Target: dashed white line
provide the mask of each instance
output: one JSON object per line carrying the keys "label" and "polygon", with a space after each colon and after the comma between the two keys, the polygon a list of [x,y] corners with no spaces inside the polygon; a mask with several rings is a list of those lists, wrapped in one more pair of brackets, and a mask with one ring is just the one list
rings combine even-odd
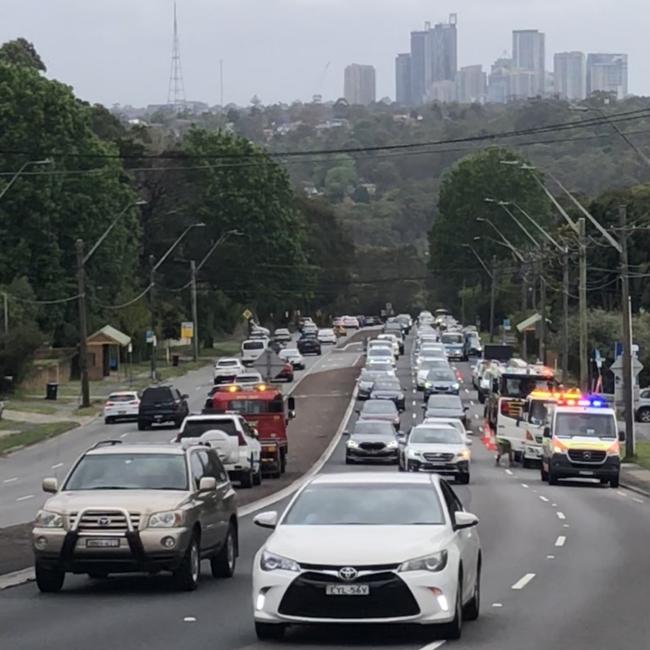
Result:
{"label": "dashed white line", "polygon": [[555,559],[555,555],[549,555],[545,556],[550,560]]}
{"label": "dashed white line", "polygon": [[412,402],[413,407],[414,405],[415,407],[417,403],[414,399]]}
{"label": "dashed white line", "polygon": [[479,415],[478,414],[474,414],[474,418],[477,419],[479,419]]}
{"label": "dashed white line", "polygon": [[550,504],[553,506],[551,507],[557,507],[557,504],[555,503]]}
{"label": "dashed white line", "polygon": [[521,590],[534,578],[536,574],[530,573],[525,575],[519,580],[515,584],[511,585],[513,590]]}
{"label": "dashed white line", "polygon": [[632,500],[637,503],[643,504],[644,502],[644,500],[636,497],[633,497]]}
{"label": "dashed white line", "polygon": [[187,616],[189,617],[184,617],[184,622],[196,622],[197,619],[194,617]]}
{"label": "dashed white line", "polygon": [[558,537],[555,542],[555,546],[558,547],[563,547],[566,541],[566,537],[564,536],[558,536]]}
{"label": "dashed white line", "polygon": [[128,436],[130,434],[127,432],[120,434],[121,439],[122,438],[124,438]]}
{"label": "dashed white line", "polygon": [[17,481],[18,479],[18,477],[11,477],[11,478],[4,480],[3,483],[6,484],[12,483]]}
{"label": "dashed white line", "polygon": [[566,518],[565,514],[563,512],[560,511],[556,512],[556,514],[559,520],[565,520]]}
{"label": "dashed white line", "polygon": [[492,607],[495,608],[502,608],[504,604],[496,602],[494,603],[492,603]]}
{"label": "dashed white line", "polygon": [[624,492],[619,490],[619,491],[615,492],[620,496],[625,497],[628,495]]}
{"label": "dashed white line", "polygon": [[523,483],[521,484],[523,488],[527,488],[529,487],[528,484]]}
{"label": "dashed white line", "polygon": [[51,469],[57,469],[63,466],[64,463],[62,462],[55,464],[51,466]]}
{"label": "dashed white line", "polygon": [[417,416],[414,412],[412,415],[413,420],[414,418],[415,420]]}
{"label": "dashed white line", "polygon": [[571,526],[568,524],[563,524],[564,529],[565,528],[569,528]]}
{"label": "dashed white line", "polygon": [[544,502],[548,502],[549,500],[548,498],[542,495],[540,495],[539,498],[541,500]]}
{"label": "dashed white line", "polygon": [[509,469],[505,469],[505,473],[511,476],[515,474]]}
{"label": "dashed white line", "polygon": [[35,495],[31,494],[30,495],[26,495],[18,498],[17,497],[16,502],[20,502],[28,500],[34,498]]}
{"label": "dashed white line", "polygon": [[474,401],[470,400],[470,405],[472,406],[476,405],[474,403]]}
{"label": "dashed white line", "polygon": [[441,641],[436,641],[426,645],[427,646],[423,646],[420,650],[435,650],[445,644],[447,642],[444,640],[439,640]]}

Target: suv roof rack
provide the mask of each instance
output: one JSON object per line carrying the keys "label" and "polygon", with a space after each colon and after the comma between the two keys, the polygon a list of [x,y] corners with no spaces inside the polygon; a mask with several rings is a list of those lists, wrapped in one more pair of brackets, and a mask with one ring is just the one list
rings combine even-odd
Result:
{"label": "suv roof rack", "polygon": [[109,439],[111,440],[106,440],[97,442],[96,444],[91,447],[91,449],[96,449],[102,447],[109,446],[113,446],[123,444],[123,440]]}

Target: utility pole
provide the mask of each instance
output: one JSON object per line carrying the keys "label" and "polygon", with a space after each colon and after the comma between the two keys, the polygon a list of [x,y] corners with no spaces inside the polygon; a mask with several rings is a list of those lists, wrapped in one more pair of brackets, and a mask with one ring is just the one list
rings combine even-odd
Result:
{"label": "utility pole", "polygon": [[496,255],[493,255],[491,262],[491,284],[490,307],[490,314],[489,331],[490,341],[494,343],[494,328],[495,310],[496,290],[497,278]]}
{"label": "utility pole", "polygon": [[463,324],[466,323],[466,294],[465,296],[466,288],[466,281],[464,277],[463,279],[461,293],[461,321]]}
{"label": "utility pole", "polygon": [[626,449],[625,458],[630,459],[635,456],[634,400],[633,398],[634,388],[632,358],[632,336],[629,282],[628,255],[626,224],[627,219],[626,206],[620,206],[618,212],[619,220],[621,253],[620,260],[620,268],[622,287],[623,333],[623,396],[626,439]]}
{"label": "utility pole", "polygon": [[6,337],[9,332],[9,324],[8,301],[8,293],[3,291],[3,305],[4,327],[4,333]]}
{"label": "utility pole", "polygon": [[587,258],[586,225],[585,218],[583,217],[578,220],[579,252],[579,351],[580,373],[580,388],[587,393],[589,389],[588,348],[587,302]]}
{"label": "utility pole", "polygon": [[546,364],[546,349],[545,345],[546,335],[546,280],[540,271],[540,313],[541,317],[540,324],[540,331],[538,352],[538,356],[542,364]]}
{"label": "utility pole", "polygon": [[199,356],[198,322],[197,293],[197,275],[196,264],[194,260],[190,260],[191,280],[191,298],[192,308],[193,330],[193,355],[194,361],[197,361]]}
{"label": "utility pole", "polygon": [[154,297],[155,279],[155,258],[153,254],[149,255],[150,268],[150,285],[149,296],[151,320],[152,343],[150,369],[151,378],[154,382],[156,378],[156,349],[157,345],[156,332],[155,301]]}
{"label": "utility pole", "polygon": [[87,340],[88,335],[87,330],[87,316],[86,307],[84,251],[84,243],[82,239],[76,239],[78,286],[79,300],[78,298],[79,316],[80,335],[79,348],[79,366],[81,386],[81,405],[84,409],[90,406],[90,397],[88,367]]}
{"label": "utility pole", "polygon": [[563,277],[562,284],[563,320],[562,365],[562,381],[565,386],[568,381],[568,365],[569,343],[569,324],[568,320],[569,316],[569,253],[567,248],[563,255]]}

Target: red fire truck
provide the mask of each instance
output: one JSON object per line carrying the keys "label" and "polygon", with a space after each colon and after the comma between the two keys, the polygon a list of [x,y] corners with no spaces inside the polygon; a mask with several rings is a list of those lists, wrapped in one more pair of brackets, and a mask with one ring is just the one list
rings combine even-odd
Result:
{"label": "red fire truck", "polygon": [[240,413],[257,431],[262,449],[261,456],[263,472],[273,478],[279,478],[286,468],[288,449],[287,427],[290,419],[295,418],[295,400],[292,396],[285,399],[280,389],[264,384],[244,388],[235,384],[230,385],[215,387],[211,393],[203,410],[204,413]]}

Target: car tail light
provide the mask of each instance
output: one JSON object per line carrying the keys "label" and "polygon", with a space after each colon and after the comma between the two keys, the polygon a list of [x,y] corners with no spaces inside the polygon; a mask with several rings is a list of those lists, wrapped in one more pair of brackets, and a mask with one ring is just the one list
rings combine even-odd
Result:
{"label": "car tail light", "polygon": [[108,401],[105,404],[105,406],[114,406],[114,402]]}

